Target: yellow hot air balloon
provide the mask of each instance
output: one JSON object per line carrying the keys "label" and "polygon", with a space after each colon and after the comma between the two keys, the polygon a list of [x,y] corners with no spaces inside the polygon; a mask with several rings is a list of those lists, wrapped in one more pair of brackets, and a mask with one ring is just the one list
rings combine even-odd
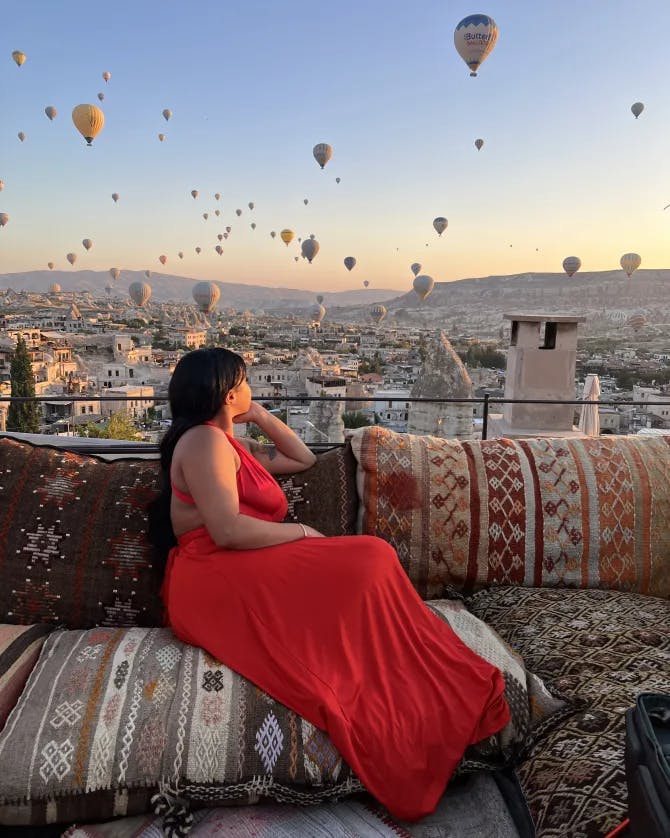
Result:
{"label": "yellow hot air balloon", "polygon": [[56,117],[57,113],[57,111],[55,107],[51,106],[47,106],[45,109],[45,113],[49,120],[52,121]]}
{"label": "yellow hot air balloon", "polygon": [[53,262],[49,262],[47,263],[49,270],[53,270],[55,266],[55,263]]}
{"label": "yellow hot air balloon", "polygon": [[86,238],[82,240],[82,244],[84,248],[88,251],[93,247],[93,242],[90,238]]}
{"label": "yellow hot air balloon", "polygon": [[634,272],[638,269],[641,263],[641,258],[639,254],[635,253],[626,253],[621,256],[620,265],[627,275],[629,279]]}
{"label": "yellow hot air balloon", "polygon": [[163,117],[167,122],[172,116],[172,112],[171,110],[166,108],[162,112]]}
{"label": "yellow hot air balloon", "polygon": [[0,228],[4,227],[8,224],[9,220],[9,216],[8,214],[3,212],[4,213],[0,213]]}
{"label": "yellow hot air balloon", "polygon": [[167,256],[165,255],[160,255],[158,258],[159,262],[163,265],[165,265],[167,261]]}
{"label": "yellow hot air balloon", "polygon": [[109,81],[111,77],[111,73],[108,71],[104,71],[102,74],[102,78],[107,82]]}
{"label": "yellow hot air balloon", "polygon": [[323,170],[325,166],[332,157],[332,147],[326,143],[318,143],[313,148],[313,156]]}
{"label": "yellow hot air balloon", "polygon": [[80,133],[84,138],[89,146],[91,146],[94,138],[99,134],[104,125],[104,114],[97,106],[89,104],[80,104],[75,107],[72,112],[72,119],[75,126]]}
{"label": "yellow hot air balloon", "polygon": [[17,135],[20,141],[23,142],[24,142],[26,138],[26,134],[22,131],[19,131]]}
{"label": "yellow hot air balloon", "polygon": [[496,45],[498,34],[497,25],[491,17],[483,14],[473,14],[462,19],[457,26],[454,33],[454,44],[459,54],[471,71],[470,75],[475,77],[480,66]]}
{"label": "yellow hot air balloon", "polygon": [[72,252],[69,253],[65,255],[68,262],[72,265],[74,265],[77,259],[77,254]]}
{"label": "yellow hot air balloon", "polygon": [[288,228],[284,229],[280,232],[280,236],[283,242],[288,246],[294,238],[294,232]]}
{"label": "yellow hot air balloon", "polygon": [[12,53],[12,57],[18,67],[22,66],[26,59],[26,55],[19,50],[14,50]]}

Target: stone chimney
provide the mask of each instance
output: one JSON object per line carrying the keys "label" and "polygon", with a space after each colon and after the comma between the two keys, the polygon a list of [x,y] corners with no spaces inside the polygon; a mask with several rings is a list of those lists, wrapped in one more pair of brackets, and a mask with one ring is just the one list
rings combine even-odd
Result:
{"label": "stone chimney", "polygon": [[328,399],[317,402],[310,402],[308,420],[305,425],[304,438],[306,444],[323,443],[339,443],[344,442],[344,425],[342,417],[343,403],[336,399]]}
{"label": "stone chimney", "polygon": [[[463,363],[443,331],[438,331],[428,346],[425,360],[411,391],[412,398],[472,398],[473,388],[471,379]],[[471,439],[473,434],[473,403],[422,403],[410,402],[408,422],[408,432],[420,435],[430,435],[444,438]]]}

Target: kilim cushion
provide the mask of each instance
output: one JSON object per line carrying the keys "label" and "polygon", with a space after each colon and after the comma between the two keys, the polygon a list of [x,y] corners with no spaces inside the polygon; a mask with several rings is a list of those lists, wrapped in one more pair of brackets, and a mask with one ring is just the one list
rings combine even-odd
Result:
{"label": "kilim cushion", "polygon": [[506,587],[476,593],[467,606],[499,632],[523,656],[527,666],[570,699],[586,705],[556,726],[533,748],[528,759],[516,769],[539,833],[544,838],[563,838],[568,835],[583,838],[602,838],[626,818],[627,792],[624,758],[625,727],[624,714],[641,691],[670,694],[670,605],[667,600],[628,593],[591,590],[559,590]]}
{"label": "kilim cushion", "polygon": [[394,433],[376,426],[355,431],[351,441],[358,464],[359,532],[380,536],[394,546],[412,582],[424,600],[439,597],[447,584],[469,592],[491,584],[546,587],[601,588],[634,591],[668,598],[670,588],[670,437],[607,436],[598,438],[461,441]]}
{"label": "kilim cushion", "polygon": [[[148,505],[158,492],[159,468],[158,461],[135,459],[107,461],[46,446],[35,446],[4,437],[0,441],[0,589],[0,620],[6,623],[60,622],[70,628],[89,628],[96,625],[119,626],[154,626],[162,624],[162,606],[159,596],[161,573],[156,567],[152,548],[146,538]],[[289,500],[288,521],[298,520],[328,535],[354,534],[358,500],[355,487],[355,461],[348,445],[320,455],[315,466],[302,474],[280,476],[279,481]]]}
{"label": "kilim cushion", "polygon": [[30,626],[0,625],[0,731],[2,730],[9,714],[15,705],[37,660],[46,637],[52,629],[48,624]]}
{"label": "kilim cushion", "polygon": [[[19,702],[0,737],[0,763],[8,767],[0,775],[0,824],[35,824],[143,813],[157,789],[202,804],[218,805],[231,799],[265,796],[287,801],[313,803],[361,790],[361,784],[337,753],[328,736],[200,649],[178,642],[169,629],[99,628],[86,631],[55,631],[48,639]],[[448,621],[466,644],[504,671],[507,699],[514,718],[501,734],[470,748],[460,770],[500,765],[516,754],[534,722],[561,706],[489,629],[465,611],[461,602],[446,601],[431,603],[437,614]]]}

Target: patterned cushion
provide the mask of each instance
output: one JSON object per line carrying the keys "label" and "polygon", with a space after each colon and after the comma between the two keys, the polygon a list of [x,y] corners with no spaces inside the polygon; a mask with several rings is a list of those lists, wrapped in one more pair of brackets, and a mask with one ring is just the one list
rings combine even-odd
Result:
{"label": "patterned cushion", "polygon": [[544,587],[603,588],[634,591],[668,598],[670,592],[670,437],[607,436],[598,438],[459,441],[394,433],[376,426],[355,431],[351,441],[358,464],[357,483],[360,501],[359,532],[380,536],[393,545],[414,586],[425,599],[439,597],[447,583],[469,592],[492,583]]}
{"label": "patterned cushion", "polygon": [[[154,626],[162,624],[162,605],[159,598],[160,574],[154,567],[153,550],[146,538],[148,504],[158,492],[159,468],[157,460],[130,459],[107,461],[46,446],[35,446],[4,437],[0,441],[0,572],[3,582],[0,588],[0,620],[6,623],[60,622],[70,628],[89,628],[97,625],[116,626]],[[322,454],[313,468],[301,474],[281,476],[280,482],[289,500],[289,520],[299,520],[329,535],[352,534],[355,530],[357,499],[355,488],[355,461],[348,446]]]}
{"label": "patterned cushion", "polygon": [[37,660],[43,644],[52,627],[43,624],[30,626],[0,625],[0,732],[3,728],[8,716],[15,705]]}
{"label": "patterned cushion", "polygon": [[[336,751],[328,736],[202,650],[177,641],[169,629],[138,629],[99,628],[87,631],[56,631],[49,637],[17,707],[0,737],[0,763],[8,767],[0,775],[0,824],[34,824],[147,812],[152,794],[167,783],[173,792],[200,804],[219,805],[229,799],[251,799],[259,795],[308,804],[363,789]],[[521,660],[502,645],[498,637],[465,611],[461,602],[446,601],[431,603],[437,614],[449,622],[465,643],[504,670],[507,696],[514,719],[500,734],[468,750],[461,771],[501,764],[516,754],[534,721],[561,706],[523,666]]]}
{"label": "patterned cushion", "polygon": [[573,591],[506,587],[478,593],[467,604],[477,615],[491,625],[523,655],[528,667],[584,707],[549,733],[532,751],[529,759],[516,768],[540,835],[550,838],[572,835],[584,838],[602,838],[626,817],[627,795],[624,760],[624,713],[642,691],[670,693],[670,606],[666,600],[627,593],[583,590]]}

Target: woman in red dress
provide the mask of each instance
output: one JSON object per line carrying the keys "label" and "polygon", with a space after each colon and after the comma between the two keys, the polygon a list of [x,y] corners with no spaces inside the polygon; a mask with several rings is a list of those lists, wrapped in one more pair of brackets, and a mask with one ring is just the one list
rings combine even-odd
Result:
{"label": "woman in red dress", "polygon": [[[170,625],[178,639],[199,646],[325,732],[368,790],[397,817],[413,821],[433,811],[467,746],[499,731],[510,720],[501,673],[462,643],[449,626],[427,608],[408,580],[391,545],[373,536],[326,537],[304,524],[283,523],[288,503],[272,475],[302,471],[313,466],[317,458],[285,424],[252,400],[243,359],[222,347],[190,351],[177,364],[168,389],[173,421],[160,446],[166,483],[163,495],[151,513],[150,537],[169,557],[162,593]],[[233,436],[234,423],[255,422],[272,444],[266,446]]]}

